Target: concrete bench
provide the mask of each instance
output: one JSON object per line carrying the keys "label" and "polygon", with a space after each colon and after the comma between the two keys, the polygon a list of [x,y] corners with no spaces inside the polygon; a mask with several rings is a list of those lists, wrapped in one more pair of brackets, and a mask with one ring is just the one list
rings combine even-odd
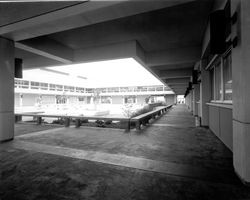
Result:
{"label": "concrete bench", "polygon": [[171,105],[167,105],[169,106],[164,106],[156,107],[156,109],[152,111],[142,114],[133,118],[131,118],[130,122],[134,122],[136,125],[136,130],[140,130],[141,128],[141,124],[145,125],[150,122],[148,121],[151,119],[155,119],[156,116],[160,116],[164,113],[173,106]]}
{"label": "concrete bench", "polygon": [[71,120],[75,120],[75,127],[80,127],[81,125],[81,120],[98,120],[109,121],[107,120],[116,121],[120,121],[122,125],[122,128],[128,130],[129,132],[130,128],[130,118],[115,117],[111,117],[93,116],[82,116],[64,115],[49,115],[43,114],[25,113],[15,113],[15,117],[17,121],[18,120],[22,117],[20,116],[31,116],[36,118],[37,124],[41,124],[42,122],[42,118],[46,117],[51,118],[60,118],[64,119],[64,123],[65,127],[69,127],[70,126],[70,122]]}

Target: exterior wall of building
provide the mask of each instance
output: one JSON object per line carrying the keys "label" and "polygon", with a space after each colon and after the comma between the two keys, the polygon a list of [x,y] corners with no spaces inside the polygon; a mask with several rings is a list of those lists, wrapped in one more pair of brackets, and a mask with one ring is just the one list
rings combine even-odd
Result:
{"label": "exterior wall of building", "polygon": [[112,104],[123,104],[123,100],[124,102],[123,97],[123,96],[112,96]]}
{"label": "exterior wall of building", "polygon": [[23,94],[23,106],[34,106],[37,102],[38,97],[39,99],[39,95],[35,94]]}
{"label": "exterior wall of building", "polygon": [[228,108],[215,106],[213,105],[209,105],[209,127],[218,138],[232,151],[233,149],[233,136],[232,117],[232,109]]}
{"label": "exterior wall of building", "polygon": [[140,104],[144,104],[145,103],[145,99],[149,96],[147,95],[138,95],[137,98],[137,103]]}
{"label": "exterior wall of building", "polygon": [[175,104],[176,102],[176,95],[174,94],[172,95],[165,95],[165,100],[167,105]]}
{"label": "exterior wall of building", "polygon": [[14,99],[15,104],[13,104],[17,107],[20,106],[20,94],[19,93],[15,93],[15,101]]}
{"label": "exterior wall of building", "polygon": [[56,99],[55,95],[42,95],[42,104],[55,104],[56,100]]}
{"label": "exterior wall of building", "polygon": [[74,104],[78,103],[78,97],[74,96],[70,96],[69,98],[68,96],[68,103],[70,104]]}

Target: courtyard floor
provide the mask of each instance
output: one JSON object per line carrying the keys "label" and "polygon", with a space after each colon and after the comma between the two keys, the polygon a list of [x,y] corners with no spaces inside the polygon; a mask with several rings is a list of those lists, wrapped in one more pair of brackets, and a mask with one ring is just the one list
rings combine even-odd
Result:
{"label": "courtyard floor", "polygon": [[130,134],[120,129],[96,128],[92,127],[68,128],[57,126],[44,126],[16,124],[15,131],[16,138],[12,141],[0,144],[0,200],[9,200],[66,199],[70,200],[79,199],[100,199],[104,200],[129,199],[142,200],[150,199],[154,200],[169,199],[243,199],[250,199],[250,188],[243,185],[235,174],[232,163],[232,152],[208,129],[194,126],[194,118],[184,105],[177,105],[161,117],[153,121],[146,127],[139,131],[132,130]]}

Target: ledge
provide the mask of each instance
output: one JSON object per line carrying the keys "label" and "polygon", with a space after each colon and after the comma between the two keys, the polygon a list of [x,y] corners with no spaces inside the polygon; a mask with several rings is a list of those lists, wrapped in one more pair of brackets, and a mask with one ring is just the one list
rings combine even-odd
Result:
{"label": "ledge", "polygon": [[233,109],[233,105],[232,104],[220,103],[216,103],[210,102],[212,103],[206,103],[207,105],[212,106],[224,108],[231,109]]}

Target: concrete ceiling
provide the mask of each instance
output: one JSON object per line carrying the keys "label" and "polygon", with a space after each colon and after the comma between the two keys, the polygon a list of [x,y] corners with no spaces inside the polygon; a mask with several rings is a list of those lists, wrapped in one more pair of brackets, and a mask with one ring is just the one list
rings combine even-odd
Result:
{"label": "concrete ceiling", "polygon": [[[201,45],[207,23],[209,13],[213,4],[213,0],[167,0],[163,1],[117,1],[85,2],[60,2],[32,3],[21,4],[17,3],[0,4],[0,11],[10,7],[9,11],[0,12],[0,35],[15,41],[16,49],[16,57],[24,58],[24,68],[31,68],[66,64],[127,57],[133,57],[157,77],[167,84],[178,94],[184,94],[190,78],[192,70],[201,53]],[[24,15],[16,10],[23,6]],[[12,12],[17,12],[13,16]]]}

